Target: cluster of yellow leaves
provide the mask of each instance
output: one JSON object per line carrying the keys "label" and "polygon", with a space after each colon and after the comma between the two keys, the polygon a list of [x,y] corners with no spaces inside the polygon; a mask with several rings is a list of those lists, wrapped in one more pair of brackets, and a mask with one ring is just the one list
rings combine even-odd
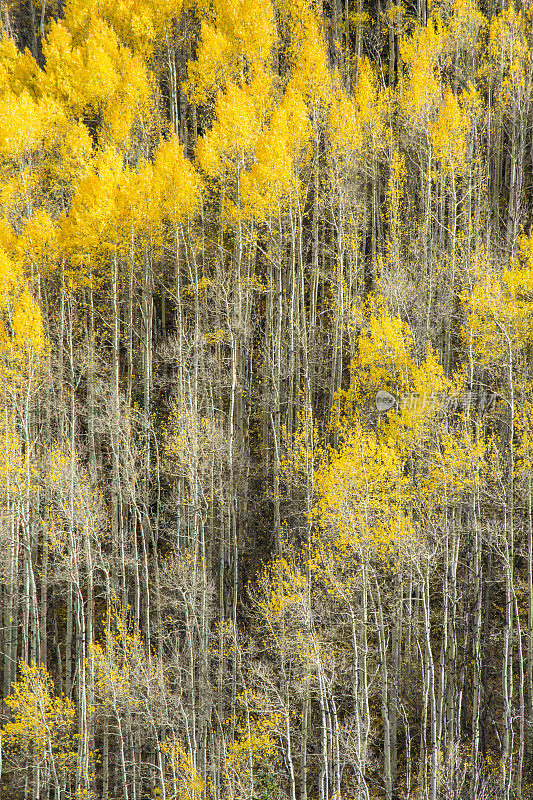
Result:
{"label": "cluster of yellow leaves", "polygon": [[228,746],[228,755],[230,768],[243,767],[243,758],[251,754],[256,758],[273,758],[277,752],[277,748],[273,733],[279,724],[281,715],[277,713],[265,714],[261,717],[254,720],[249,729]]}
{"label": "cluster of yellow leaves", "polygon": [[387,93],[379,84],[375,70],[368,58],[364,57],[358,63],[358,76],[352,98],[339,89],[331,100],[329,108],[328,137],[332,152],[337,158],[361,160],[366,153],[375,153],[386,148],[390,141],[390,131],[387,121],[390,98]]}
{"label": "cluster of yellow leaves", "polygon": [[261,0],[251,3],[246,0],[213,0],[201,21],[201,37],[195,62],[189,62],[187,89],[190,98],[201,104],[213,97],[218,89],[224,89],[230,82],[241,88],[259,72],[263,71],[268,62],[275,37],[274,15],[271,0]]}
{"label": "cluster of yellow leaves", "polygon": [[249,163],[267,114],[270,109],[270,86],[271,76],[261,71],[254,76],[250,84],[240,85],[230,82],[224,91],[219,93],[215,107],[216,118],[210,130],[200,137],[196,152],[196,159],[203,171],[211,177],[217,177],[226,173],[237,174]]}
{"label": "cluster of yellow leaves", "polygon": [[522,234],[519,240],[519,251],[518,260],[520,265],[525,269],[533,269],[533,235],[528,236],[524,234]]}
{"label": "cluster of yellow leaves", "polygon": [[[307,560],[301,567],[284,557],[276,558],[261,574],[258,581],[259,598],[257,606],[263,622],[265,635],[262,645],[275,651],[281,649],[286,657],[290,654],[300,668],[302,679],[309,680],[319,675],[325,669],[333,668],[335,661],[334,647],[327,641],[323,641],[317,630],[318,622],[314,615],[317,596],[324,600],[323,586],[327,584],[327,591],[332,590],[332,600],[334,583],[325,575],[325,560],[329,544],[318,534],[311,544]],[[350,547],[339,556],[343,564],[354,563],[363,550],[352,541]],[[283,705],[281,714],[270,714],[263,723],[269,728],[283,719],[287,724],[287,708]],[[342,545],[339,535],[334,544],[337,553],[341,553]],[[263,699],[262,709],[264,714],[265,704]]]}
{"label": "cluster of yellow leaves", "polygon": [[346,397],[347,402],[365,402],[372,398],[379,389],[391,387],[396,394],[400,395],[410,392],[440,391],[444,385],[444,376],[432,350],[428,350],[424,359],[419,366],[414,353],[414,341],[408,325],[398,317],[390,314],[382,297],[371,296],[363,305],[355,306],[352,310],[352,324],[358,332],[358,351],[351,365],[352,382]]}
{"label": "cluster of yellow leaves", "polygon": [[23,489],[25,485],[25,475],[28,455],[24,448],[17,428],[15,419],[9,417],[6,409],[0,418],[0,474],[1,500],[0,507],[8,519],[12,513],[9,500],[14,487]]}
{"label": "cluster of yellow leaves", "polygon": [[373,150],[384,148],[390,140],[390,132],[386,125],[387,109],[390,99],[385,91],[379,86],[375,69],[369,60],[365,57],[359,62],[358,71],[358,78],[355,88],[354,96],[358,111],[358,115],[363,131]]}
{"label": "cluster of yellow leaves", "polygon": [[0,96],[0,154],[2,158],[13,161],[30,158],[31,152],[40,148],[47,137],[65,121],[64,109],[60,103],[50,98],[45,98],[38,100],[31,96],[28,90],[24,89],[20,95],[7,91]]}
{"label": "cluster of yellow leaves", "polygon": [[265,781],[269,787],[276,783],[275,770],[279,769],[278,746],[278,731],[283,730],[283,714],[268,709],[268,699],[264,697],[254,697],[252,692],[245,692],[237,698],[238,702],[248,707],[248,714],[241,719],[236,719],[236,737],[227,747],[224,775],[228,797],[251,796],[252,792],[260,796]]}
{"label": "cluster of yellow leaves", "polygon": [[91,643],[89,647],[90,655],[94,662],[95,674],[95,690],[100,703],[117,717],[140,708],[148,711],[151,698],[156,702],[163,685],[163,677],[157,665],[151,661],[146,651],[141,634],[135,627],[128,626],[124,609],[114,608],[108,612],[108,619],[105,631],[103,644]]}
{"label": "cluster of yellow leaves", "polygon": [[[327,109],[331,99],[331,80],[323,37],[319,30],[315,11],[306,0],[299,0],[281,5],[281,22],[287,29],[290,43],[289,54],[290,71],[285,87],[281,90],[272,70],[269,57],[276,40],[270,1],[256,4],[253,24],[248,18],[249,10],[240,3],[227,3],[214,2],[202,24],[202,37],[196,61],[189,65],[188,95],[204,103],[211,96],[214,101],[214,123],[200,138],[196,150],[196,161],[205,174],[224,183],[229,180],[232,188],[225,197],[225,214],[233,221],[244,218],[262,221],[288,207],[290,203],[297,200],[302,189],[298,175],[309,150],[313,123]],[[263,35],[252,44],[247,37],[259,26]],[[240,46],[239,59],[235,60],[234,46]]]}
{"label": "cluster of yellow leaves", "polygon": [[157,46],[171,31],[172,23],[179,18],[184,5],[183,0],[136,0],[135,4],[127,0],[68,0],[64,12],[65,19],[71,31],[79,33],[86,29],[92,15],[96,14],[108,24],[120,38],[123,44],[146,59],[150,57]]}
{"label": "cluster of yellow leaves", "polygon": [[[339,443],[314,471],[315,503],[313,509],[313,521],[343,552],[355,554],[363,548],[385,560],[393,554],[396,548],[413,530],[410,514],[413,486],[404,465],[423,448],[434,448],[442,416],[438,395],[452,392],[452,383],[446,379],[434,352],[428,346],[423,359],[416,359],[413,339],[406,323],[390,314],[381,298],[371,298],[365,307],[354,310],[354,323],[358,333],[358,352],[351,365],[352,382],[348,391],[339,393],[333,417]],[[377,390],[387,387],[399,400],[407,394],[413,402],[401,404],[383,417],[373,429],[363,425],[359,408],[373,404]],[[431,479],[433,485],[442,478],[445,462],[453,471],[453,455],[443,443],[440,447],[446,458],[437,460]]]}
{"label": "cluster of yellow leaves", "polygon": [[509,365],[509,360],[515,358],[533,339],[533,265],[527,256],[528,240],[524,236],[521,243],[521,253],[526,255],[523,268],[519,263],[512,263],[510,268],[500,273],[489,270],[484,274],[480,274],[471,291],[465,291],[462,295],[462,301],[465,309],[466,323],[463,327],[463,336],[467,345],[471,350],[477,362],[482,364],[503,363]]}
{"label": "cluster of yellow leaves", "polygon": [[389,390],[399,399],[405,396],[412,398],[412,402],[400,406],[398,413],[390,416],[382,425],[384,434],[397,440],[401,451],[408,452],[418,438],[423,435],[439,410],[438,402],[428,404],[428,399],[451,389],[451,384],[445,377],[436,355],[429,343],[422,359],[417,360],[413,338],[408,325],[398,317],[391,316],[382,298],[370,297],[365,305],[353,308],[353,328],[358,331],[357,353],[351,364],[351,382],[348,390],[339,393],[332,414],[342,440],[345,430],[349,431],[353,410],[362,405],[373,405],[376,393],[381,389]]}
{"label": "cluster of yellow leaves", "polygon": [[402,39],[399,46],[403,62],[408,68],[408,76],[403,85],[399,99],[400,107],[409,125],[415,130],[423,133],[427,130],[428,120],[432,119],[442,97],[442,91],[438,61],[445,45],[445,32],[439,17],[429,20],[425,27],[417,26],[411,37]]}
{"label": "cluster of yellow leaves", "polygon": [[0,41],[0,136],[0,208],[16,229],[30,220],[39,206],[53,203],[54,198],[61,196],[63,202],[67,201],[73,184],[84,171],[92,150],[92,144],[87,128],[81,120],[73,118],[61,98],[48,91],[46,76],[28,54],[16,52],[11,41],[3,37]]}
{"label": "cluster of yellow leaves", "polygon": [[308,589],[307,579],[300,569],[283,557],[273,561],[269,568],[268,573],[264,573],[261,578],[264,590],[263,594],[267,599],[260,604],[263,612],[272,624],[276,624],[287,615],[294,621],[299,615],[297,609],[305,605],[305,599]]}
{"label": "cluster of yellow leaves", "polygon": [[166,758],[166,765],[167,791],[174,800],[198,800],[204,796],[205,785],[200,774],[194,765],[191,755],[184,748],[180,740],[173,736],[169,736],[161,743],[161,750]]}
{"label": "cluster of yellow leaves", "polygon": [[488,50],[489,62],[484,69],[485,75],[495,83],[498,100],[502,107],[516,111],[523,109],[531,95],[532,83],[532,69],[533,57],[528,40],[528,23],[522,11],[516,8],[511,2],[501,13],[493,17],[490,25]]}
{"label": "cluster of yellow leaves", "polygon": [[478,431],[474,433],[471,429],[465,427],[451,432],[444,430],[439,431],[439,436],[433,449],[430,462],[423,474],[418,477],[415,488],[417,495],[437,505],[445,503],[447,498],[456,498],[473,489],[485,477],[487,466],[487,444]]}
{"label": "cluster of yellow leaves", "polygon": [[40,91],[58,101],[63,109],[68,109],[78,120],[98,118],[102,140],[109,142],[123,142],[128,140],[135,122],[150,128],[153,112],[153,90],[148,73],[141,57],[133,54],[129,49],[121,45],[114,30],[97,16],[91,14],[84,29],[73,33],[63,21],[52,22],[46,39],[43,43],[43,54],[45,58],[45,68],[40,80]]}
{"label": "cluster of yellow leaves", "polygon": [[522,397],[520,405],[516,410],[514,422],[514,427],[517,437],[517,445],[515,451],[515,463],[516,477],[524,482],[524,486],[528,486],[533,472],[533,405],[530,400]]}
{"label": "cluster of yellow leaves", "polygon": [[467,143],[467,138],[469,131],[469,121],[459,98],[452,92],[446,92],[445,96],[431,130],[431,134],[436,158],[441,161],[445,170],[457,173],[463,172],[466,167]]}
{"label": "cluster of yellow leaves", "polygon": [[171,136],[168,141],[163,141],[156,152],[154,160],[154,175],[151,190],[156,191],[163,215],[174,228],[188,218],[193,218],[199,208],[201,200],[201,185],[199,177],[190,161],[186,158],[177,137]]}
{"label": "cluster of yellow leaves", "polygon": [[[114,256],[126,258],[131,254],[132,240],[150,236],[151,244],[157,244],[165,219],[174,230],[188,215],[194,215],[200,203],[200,182],[194,168],[185,157],[176,137],[172,136],[168,141],[162,141],[151,162],[141,159],[136,169],[125,167],[123,157],[115,148],[103,150],[88,173],[79,183],[68,214],[63,216],[60,223],[60,243],[75,265],[90,264],[92,273],[104,268],[104,278],[110,265],[110,258]],[[76,279],[83,282],[89,279],[83,271]]]}
{"label": "cluster of yellow leaves", "polygon": [[292,63],[292,72],[289,84],[292,88],[301,94],[315,115],[328,108],[332,83],[324,40],[318,25],[317,16],[311,3],[306,0],[288,0],[286,7],[291,37],[290,52]]}
{"label": "cluster of yellow leaves", "polygon": [[58,257],[59,252],[57,228],[50,215],[44,208],[40,206],[24,227],[16,241],[15,247],[18,257],[32,277],[45,274],[53,270]]}
{"label": "cluster of yellow leaves", "polygon": [[341,89],[332,100],[329,111],[328,130],[329,143],[333,154],[338,158],[342,157],[346,158],[351,154],[359,155],[362,149],[364,136],[355,101]]}
{"label": "cluster of yellow leaves", "polygon": [[4,700],[12,713],[12,719],[2,727],[2,744],[4,752],[14,756],[18,753],[29,759],[34,766],[46,767],[54,773],[57,782],[65,784],[68,773],[77,769],[77,754],[76,714],[74,704],[66,697],[58,696],[55,692],[52,680],[45,667],[21,662],[20,667],[20,678],[12,686],[12,694]]}
{"label": "cluster of yellow leaves", "polygon": [[0,298],[2,302],[3,313],[0,322],[0,368],[1,388],[5,391],[32,391],[34,381],[39,374],[47,347],[47,339],[45,335],[41,312],[31,295],[24,277],[21,266],[8,257],[6,253],[0,250]]}
{"label": "cluster of yellow leaves", "polygon": [[243,172],[240,183],[240,200],[246,216],[262,220],[284,209],[292,199],[297,197],[301,189],[295,165],[302,151],[308,143],[311,133],[307,109],[302,97],[296,90],[288,87],[284,95],[274,109],[268,126],[263,129],[256,142],[254,162],[250,169]]}
{"label": "cluster of yellow leaves", "polygon": [[354,555],[360,548],[367,547],[384,558],[391,554],[401,538],[411,532],[407,510],[409,506],[408,480],[403,474],[403,461],[394,441],[382,441],[374,431],[365,431],[361,426],[354,422],[339,451],[332,451],[329,460],[315,471],[315,484],[317,499],[313,511],[316,524],[335,538],[344,549],[349,548]]}
{"label": "cluster of yellow leaves", "polygon": [[14,303],[10,322],[11,322],[9,334],[5,328],[0,329],[0,352],[9,353],[9,360],[11,369],[17,369],[17,376],[29,378],[32,372],[37,369],[40,356],[45,352],[46,342],[41,312],[25,286],[21,293]]}

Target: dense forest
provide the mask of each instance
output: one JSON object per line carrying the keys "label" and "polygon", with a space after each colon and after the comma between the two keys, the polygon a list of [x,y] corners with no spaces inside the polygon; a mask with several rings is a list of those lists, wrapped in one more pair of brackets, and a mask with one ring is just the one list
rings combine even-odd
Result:
{"label": "dense forest", "polygon": [[531,1],[408,0],[1,0],[0,5],[0,782],[2,797],[14,800],[372,800],[504,800],[533,797],[533,11]]}

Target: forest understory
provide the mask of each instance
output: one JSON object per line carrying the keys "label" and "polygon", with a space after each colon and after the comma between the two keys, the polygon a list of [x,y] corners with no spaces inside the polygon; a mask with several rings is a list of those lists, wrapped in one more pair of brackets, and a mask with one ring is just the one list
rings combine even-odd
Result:
{"label": "forest understory", "polygon": [[219,0],[0,0],[0,796],[15,800],[524,800],[533,797],[533,4],[480,0]]}

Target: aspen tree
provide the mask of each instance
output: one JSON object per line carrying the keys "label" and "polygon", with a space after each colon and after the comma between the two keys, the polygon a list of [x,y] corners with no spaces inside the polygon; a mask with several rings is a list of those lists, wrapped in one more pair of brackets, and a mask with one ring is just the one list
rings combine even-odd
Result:
{"label": "aspen tree", "polygon": [[[266,222],[269,226],[269,237],[274,243],[272,250],[273,255],[279,245],[276,240],[282,223],[298,205],[300,196],[304,191],[299,178],[299,167],[311,135],[307,108],[300,93],[288,88],[273,112],[268,126],[259,136],[255,150],[255,161],[250,170],[243,173],[240,183],[240,197],[244,216],[259,224]],[[281,258],[276,255],[269,260],[267,285],[269,289],[267,296],[271,302],[271,309],[267,316],[271,326],[265,351],[265,383],[263,389],[266,398],[272,393],[275,399],[276,408],[275,413],[269,413],[274,441],[273,463],[276,516],[275,529],[278,546],[280,533],[279,504],[280,450],[282,417],[280,384],[282,367],[281,349],[283,344],[283,306],[289,301],[285,273],[286,267]],[[269,401],[265,400],[266,409]]]}
{"label": "aspen tree", "polygon": [[[118,612],[110,610],[111,619],[106,629],[103,645],[94,645],[91,650],[95,665],[95,685],[96,697],[102,717],[110,715],[114,723],[119,750],[122,789],[125,798],[138,796],[146,782],[145,767],[142,761],[142,751],[134,734],[137,725],[142,723],[151,746],[158,750],[161,745],[159,738],[160,727],[165,724],[165,690],[164,679],[159,665],[153,662],[144,649],[138,630],[129,631],[126,620]],[[161,792],[165,793],[165,775],[161,753],[156,760],[157,772],[156,784]],[[149,785],[153,786],[153,777],[148,777]]]}
{"label": "aspen tree", "polygon": [[169,737],[161,744],[161,749],[166,759],[166,781],[162,789],[162,797],[171,797],[177,800],[198,800],[203,796],[204,788],[204,782],[192,763],[190,756],[176,737]]}
{"label": "aspen tree", "polygon": [[[37,533],[31,521],[34,513],[34,489],[36,481],[37,436],[35,425],[35,398],[42,385],[43,377],[42,367],[46,356],[47,343],[41,314],[30,293],[20,266],[1,253],[1,287],[4,315],[0,329],[1,387],[4,435],[6,451],[14,456],[13,465],[6,464],[6,478],[4,488],[3,505],[8,517],[8,525],[12,538],[9,547],[9,579],[12,595],[8,605],[9,615],[7,620],[6,653],[8,657],[4,661],[4,688],[8,693],[19,659],[40,661],[39,649],[41,640],[39,629],[40,620],[36,581]],[[18,641],[18,625],[19,601],[23,624],[20,651]],[[24,586],[19,600],[19,570],[23,576]]]}
{"label": "aspen tree", "polygon": [[[312,604],[309,580],[300,569],[283,558],[276,559],[260,578],[257,599],[257,612],[264,627],[265,644],[279,655],[280,677],[262,672],[260,679],[269,706],[286,721],[284,738],[285,761],[289,774],[290,796],[295,798],[294,735],[288,724],[295,699],[292,681],[308,683],[310,695],[317,698],[320,715],[321,749],[320,772],[318,783],[319,797],[328,797],[334,789],[331,759],[333,755],[330,704],[328,700],[328,686],[331,676],[328,672],[328,667],[331,663],[323,649],[314,626]],[[303,731],[301,746],[307,748],[307,731]],[[305,708],[307,698],[304,693],[303,703]]]}
{"label": "aspen tree", "polygon": [[164,0],[156,3],[151,0],[142,0],[133,6],[127,3],[114,3],[107,0],[99,0],[95,3],[90,3],[85,0],[68,0],[64,13],[65,20],[69,29],[74,33],[82,31],[94,14],[104,20],[126,46],[139,55],[146,61],[153,57],[154,51],[161,46],[162,41],[170,32],[173,22],[179,17],[184,5],[183,0]]}
{"label": "aspen tree", "polygon": [[[108,279],[113,312],[112,325],[112,352],[111,379],[113,406],[116,417],[112,439],[112,450],[114,458],[113,483],[113,513],[116,540],[121,554],[122,570],[122,593],[125,601],[124,540],[120,470],[119,435],[119,416],[121,404],[120,385],[120,360],[119,259],[127,244],[123,235],[122,222],[116,213],[120,197],[120,190],[124,177],[121,160],[116,153],[109,152],[101,158],[98,168],[92,171],[80,182],[69,213],[62,221],[62,238],[75,266],[74,276],[83,279],[87,272],[86,264],[90,264],[90,281]],[[92,250],[94,254],[92,262],[88,262],[87,256]]]}
{"label": "aspen tree", "polygon": [[379,198],[380,194],[378,164],[378,155],[389,145],[390,130],[387,125],[387,107],[390,103],[390,99],[385,91],[380,87],[376,73],[368,59],[362,58],[358,68],[358,77],[354,92],[360,124],[363,130],[364,144],[370,153],[370,163],[368,170],[371,183],[371,191],[372,237],[371,250],[372,262],[376,261],[377,245],[381,238],[381,220],[379,210]]}
{"label": "aspen tree", "polygon": [[[270,89],[272,77],[266,71],[257,70],[247,85],[228,83],[225,93],[220,93],[215,106],[217,116],[212,128],[199,139],[197,147],[197,162],[207,175],[220,182],[220,219],[217,223],[219,240],[217,257],[216,284],[219,290],[217,308],[228,339],[230,359],[230,390],[227,414],[228,458],[228,499],[225,516],[226,560],[231,568],[233,589],[228,596],[221,595],[221,611],[224,604],[229,606],[232,623],[236,628],[236,621],[239,551],[243,533],[244,503],[239,502],[237,494],[241,492],[246,503],[248,477],[245,462],[240,456],[249,440],[250,418],[245,413],[245,404],[253,373],[253,362],[248,362],[251,352],[251,314],[254,283],[254,233],[252,229],[246,236],[241,208],[240,178],[243,172],[250,163],[257,140],[271,105]],[[236,661],[234,656],[232,668],[232,706],[236,695]],[[226,224],[232,238],[227,259],[225,229]],[[198,286],[198,274],[191,275],[191,283]]]}
{"label": "aspen tree", "polygon": [[[441,226],[447,230],[447,248],[449,255],[448,263],[446,267],[446,276],[451,288],[451,295],[446,306],[453,308],[454,302],[454,289],[457,278],[457,249],[462,193],[458,187],[467,168],[467,154],[472,151],[469,145],[471,120],[467,107],[479,100],[471,86],[471,92],[465,92],[459,98],[451,92],[446,92],[431,131],[431,139],[436,162],[440,163],[442,192],[441,205]],[[444,334],[445,340],[452,334],[450,325]],[[470,221],[466,220],[466,227],[470,228]],[[448,205],[448,215],[444,213]]]}
{"label": "aspen tree", "polygon": [[231,82],[244,89],[244,83],[252,81],[257,73],[263,72],[269,61],[275,38],[274,16],[271,0],[262,0],[253,6],[243,0],[233,3],[228,0],[215,0],[209,13],[201,19],[200,41],[195,61],[189,63],[187,88],[189,96],[199,103],[212,99],[217,89],[225,90]]}
{"label": "aspen tree", "polygon": [[[408,541],[415,535],[411,512],[416,493],[414,479],[419,448],[426,448],[431,440],[429,421],[437,422],[439,413],[438,394],[448,385],[432,351],[426,352],[426,358],[418,367],[412,353],[413,345],[407,328],[390,316],[378,301],[369,304],[368,329],[359,337],[359,353],[352,363],[352,386],[346,394],[339,394],[339,406],[343,409],[339,452],[333,455],[315,477],[318,499],[316,510],[318,523],[341,533],[336,546],[351,547],[367,565],[368,573],[372,572],[372,553],[383,560],[394,559],[394,552],[409,551]],[[382,699],[384,726],[384,777],[387,796],[396,791],[398,683],[398,652],[394,652],[389,678],[386,628],[380,589],[376,582],[376,590],[371,595],[381,657]],[[429,579],[431,559],[429,546],[427,562],[418,571],[424,611],[422,620],[423,642],[423,684],[426,700],[422,723],[424,740],[426,724],[430,731],[429,773],[420,777],[432,798],[437,796],[439,733],[438,729],[436,668],[430,636]],[[413,401],[400,408],[378,427],[375,433],[364,430],[353,405],[387,381],[394,381],[396,391],[400,396],[411,389]],[[403,473],[404,458],[414,474],[411,480]],[[420,763],[425,764],[426,751],[420,746]]]}
{"label": "aspen tree", "polygon": [[14,683],[12,694],[5,699],[13,714],[13,719],[2,728],[2,745],[8,768],[12,768],[15,774],[20,763],[19,758],[23,757],[32,769],[35,783],[32,787],[32,796],[38,797],[52,789],[55,799],[91,796],[77,783],[71,787],[71,774],[77,770],[77,750],[75,740],[76,715],[74,706],[69,699],[55,694],[52,680],[44,667],[22,662],[20,679]]}
{"label": "aspen tree", "polygon": [[94,639],[95,591],[95,574],[99,564],[100,538],[103,532],[104,516],[101,497],[79,463],[79,456],[71,450],[71,441],[62,448],[55,447],[49,454],[50,465],[47,480],[49,487],[49,506],[47,510],[46,543],[53,560],[53,578],[71,585],[76,646],[73,656],[76,663],[77,684],[76,689],[78,732],[78,770],[76,774],[76,782],[85,792],[89,791],[89,763],[94,745],[93,737],[92,708],[94,701],[94,666],[91,651]]}
{"label": "aspen tree", "polygon": [[[291,353],[294,353],[294,365],[289,363],[289,372],[302,373],[302,387],[296,381],[291,388],[296,411],[306,415],[314,406],[312,370],[316,361],[314,353],[314,341],[316,337],[316,299],[319,285],[318,254],[318,239],[319,217],[322,200],[320,168],[325,130],[331,98],[332,83],[323,34],[320,28],[320,20],[307,2],[289,2],[282,9],[286,15],[290,38],[291,73],[288,88],[296,91],[307,104],[310,126],[309,151],[311,179],[306,198],[304,194],[298,195],[294,212],[289,215],[289,225],[291,233],[290,274],[289,282],[291,286],[290,319]],[[304,260],[304,208],[312,197],[312,243],[313,252],[310,274],[306,276]],[[334,353],[333,367],[334,371],[333,384],[339,379],[334,375],[343,349],[338,347]],[[309,286],[311,315],[308,323],[305,308],[306,287]],[[297,331],[301,332],[300,337],[294,337]],[[295,420],[289,420],[289,426],[293,424]],[[338,316],[333,323],[338,323]],[[338,344],[338,328],[336,334]]]}
{"label": "aspen tree", "polygon": [[526,33],[526,25],[522,12],[511,5],[492,19],[489,35],[487,62],[483,69],[490,83],[495,82],[494,91],[495,109],[504,121],[503,130],[509,143],[508,162],[505,167],[508,172],[509,190],[508,211],[505,222],[505,239],[507,254],[512,257],[516,254],[520,222],[523,217],[524,164],[526,144],[525,139],[528,126],[528,117],[531,101],[532,79],[532,55]]}
{"label": "aspen tree", "polygon": [[121,142],[128,145],[135,123],[150,129],[153,116],[153,92],[146,69],[141,58],[119,43],[116,33],[102,19],[91,13],[83,28],[73,31],[63,22],[52,22],[43,49],[45,64],[44,74],[40,76],[39,89],[58,101],[79,120],[87,119],[95,137],[103,143]]}
{"label": "aspen tree", "polygon": [[417,26],[411,36],[400,43],[400,50],[403,62],[407,69],[407,75],[402,84],[399,99],[400,109],[404,117],[406,129],[413,139],[413,143],[416,148],[420,181],[419,190],[421,214],[419,222],[421,235],[422,269],[429,275],[426,319],[429,319],[433,302],[432,291],[432,276],[433,266],[430,262],[431,223],[433,214],[433,201],[432,190],[433,150],[429,132],[442,96],[441,78],[438,68],[438,60],[445,43],[445,32],[439,18],[429,20],[425,26]]}
{"label": "aspen tree", "polygon": [[[373,135],[372,124],[368,125],[368,111],[372,102],[378,100],[375,92],[367,106],[366,89],[372,94],[375,87],[370,76],[364,77],[360,74],[356,90],[356,99],[349,98],[342,92],[333,100],[330,107],[327,134],[329,149],[329,168],[331,187],[330,211],[338,253],[337,263],[334,268],[331,280],[336,290],[334,321],[335,329],[334,354],[331,387],[328,401],[331,406],[336,391],[340,388],[343,356],[342,349],[346,312],[359,287],[357,272],[351,281],[346,282],[347,263],[350,256],[348,242],[351,228],[354,236],[362,235],[364,220],[356,218],[361,216],[359,204],[358,189],[362,197],[366,192],[366,179],[370,178],[373,193],[375,188],[373,167],[375,152],[372,147]],[[349,177],[345,175],[341,164],[350,164]],[[364,267],[368,274],[375,267],[372,263]],[[374,115],[373,121],[380,117],[380,108]],[[360,186],[355,183],[358,177]]]}
{"label": "aspen tree", "polygon": [[[185,613],[186,647],[186,686],[188,690],[190,741],[197,744],[189,749],[194,765],[199,769],[204,757],[200,751],[210,712],[209,704],[204,696],[209,686],[209,653],[211,638],[209,630],[214,610],[210,604],[214,567],[209,556],[209,520],[213,517],[222,522],[225,513],[224,504],[226,500],[223,492],[219,490],[218,479],[228,468],[228,445],[221,427],[207,418],[196,419],[191,409],[177,406],[169,420],[164,456],[165,468],[174,478],[184,482],[180,492],[187,500],[180,526],[181,552],[177,550],[175,555],[177,572],[181,579],[179,589]],[[167,581],[172,575],[171,562],[167,562],[168,572]]]}
{"label": "aspen tree", "polygon": [[[515,528],[516,524],[515,501],[515,457],[516,371],[521,351],[529,342],[531,309],[528,294],[531,278],[530,269],[507,269],[499,276],[490,273],[475,284],[470,295],[465,295],[467,318],[464,335],[476,361],[482,364],[498,365],[501,370],[505,388],[504,398],[508,407],[509,425],[507,444],[508,471],[505,477],[505,532],[503,561],[505,570],[506,620],[502,670],[502,688],[504,712],[504,738],[502,746],[502,791],[508,792],[516,780],[521,785],[521,755],[516,778],[513,767],[512,739],[514,735],[511,709],[515,685],[512,653],[513,649],[515,625],[519,634],[519,618],[515,618],[514,595]],[[520,727],[524,730],[523,677],[521,673],[517,689],[520,693]]]}

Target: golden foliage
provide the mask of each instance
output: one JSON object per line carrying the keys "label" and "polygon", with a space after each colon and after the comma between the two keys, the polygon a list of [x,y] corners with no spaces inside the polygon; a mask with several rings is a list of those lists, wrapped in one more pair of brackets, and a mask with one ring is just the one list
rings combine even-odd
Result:
{"label": "golden foliage", "polygon": [[169,736],[161,743],[161,751],[166,757],[166,772],[168,782],[166,786],[167,796],[173,800],[200,800],[204,795],[205,785],[198,771],[195,767],[191,755],[184,748],[177,736]]}
{"label": "golden foliage", "polygon": [[439,17],[429,20],[425,27],[416,26],[411,37],[402,39],[399,46],[402,58],[408,69],[408,77],[403,84],[399,99],[400,107],[406,119],[408,125],[415,131],[425,133],[428,123],[433,117],[442,97],[442,89],[438,64],[439,58],[443,51],[445,44],[445,32]]}
{"label": "golden foliage", "polygon": [[12,694],[4,700],[12,713],[12,720],[3,726],[1,735],[4,755],[10,759],[22,756],[27,758],[48,777],[49,782],[59,790],[67,786],[70,773],[76,772],[78,764],[78,756],[75,707],[68,697],[58,696],[55,692],[52,680],[45,667],[21,662],[20,667],[20,679],[13,684]]}
{"label": "golden foliage", "polygon": [[475,358],[480,364],[504,363],[511,367],[510,360],[517,357],[520,351],[531,343],[533,336],[531,321],[533,317],[533,267],[527,261],[522,269],[516,262],[499,274],[488,266],[486,274],[481,274],[470,292],[463,292],[462,299],[465,310],[466,322],[462,330],[463,337]]}
{"label": "golden foliage", "polygon": [[333,451],[326,463],[315,471],[314,481],[318,499],[312,511],[317,524],[337,540],[338,544],[354,553],[363,548],[368,548],[383,558],[390,556],[403,537],[409,534],[411,527],[409,521],[409,495],[406,489],[409,480],[403,475],[403,459],[392,438],[384,442],[373,431],[366,431],[358,424],[354,422],[345,436],[338,452]]}
{"label": "golden foliage", "polygon": [[64,22],[52,22],[46,39],[43,43],[43,53],[46,61],[45,69],[40,82],[40,90],[58,101],[63,109],[68,109],[79,120],[89,117],[101,120],[100,135],[103,142],[127,142],[135,123],[150,127],[153,114],[153,91],[145,65],[140,57],[121,45],[115,32],[98,16],[91,14],[83,31],[72,33]]}
{"label": "golden foliage", "polygon": [[446,171],[460,173],[466,168],[467,140],[469,129],[468,118],[460,104],[458,97],[451,92],[447,92],[441,105],[436,119],[433,125],[431,133],[436,158],[441,161]]}
{"label": "golden foliage", "polygon": [[289,87],[274,110],[269,125],[258,137],[255,149],[255,159],[251,169],[243,172],[240,184],[240,198],[244,214],[262,221],[270,215],[281,212],[296,198],[301,187],[298,178],[297,161],[310,138],[310,128],[306,106],[301,95]]}
{"label": "golden foliage", "polygon": [[201,37],[196,59],[188,64],[188,80],[186,86],[189,97],[199,103],[203,103],[214,96],[217,90],[225,90],[230,84],[243,89],[246,83],[254,80],[257,74],[263,72],[268,63],[275,38],[275,30],[273,10],[271,0],[261,0],[251,3],[246,0],[213,0],[209,12],[201,19]]}
{"label": "golden foliage", "polygon": [[264,84],[259,78],[252,86],[240,87],[232,83],[228,84],[227,89],[219,94],[215,107],[216,120],[210,130],[199,139],[196,154],[197,161],[202,170],[211,177],[217,177],[227,172],[231,175],[237,174],[249,163],[265,119],[264,94]]}

